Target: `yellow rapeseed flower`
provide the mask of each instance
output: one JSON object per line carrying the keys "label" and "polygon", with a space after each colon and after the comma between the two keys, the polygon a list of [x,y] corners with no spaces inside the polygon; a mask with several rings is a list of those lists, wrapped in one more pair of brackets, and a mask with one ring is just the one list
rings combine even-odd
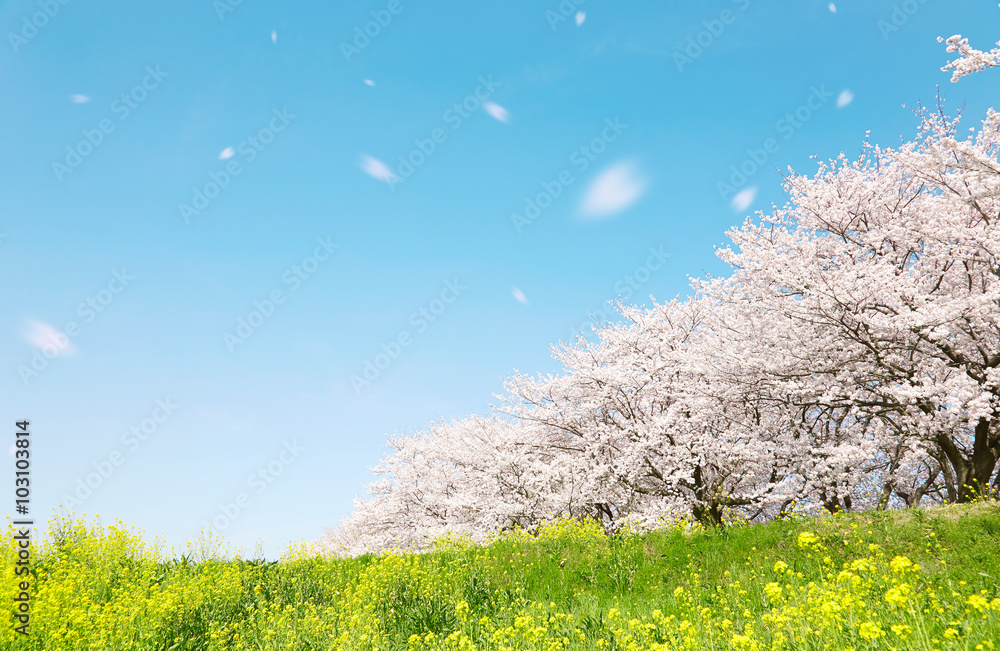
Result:
{"label": "yellow rapeseed flower", "polygon": [[894,624],[889,627],[893,634],[902,640],[908,639],[912,631],[912,627],[908,625],[902,624]]}
{"label": "yellow rapeseed flower", "polygon": [[859,627],[859,635],[868,641],[872,641],[884,635],[884,632],[878,624],[870,621],[865,621]]}
{"label": "yellow rapeseed flower", "polygon": [[906,603],[907,598],[911,591],[911,587],[907,583],[903,583],[889,589],[885,595],[885,601],[894,607],[899,607]]}
{"label": "yellow rapeseed flower", "polygon": [[809,549],[817,545],[820,541],[819,537],[815,534],[811,532],[803,532],[799,534],[797,541],[800,548],[804,550]]}
{"label": "yellow rapeseed flower", "polygon": [[989,602],[985,598],[980,595],[970,595],[966,600],[966,604],[974,608],[978,611],[981,612],[985,610],[989,607]]}
{"label": "yellow rapeseed flower", "polygon": [[769,582],[764,587],[764,592],[769,601],[775,602],[781,600],[782,596],[782,588],[777,582]]}

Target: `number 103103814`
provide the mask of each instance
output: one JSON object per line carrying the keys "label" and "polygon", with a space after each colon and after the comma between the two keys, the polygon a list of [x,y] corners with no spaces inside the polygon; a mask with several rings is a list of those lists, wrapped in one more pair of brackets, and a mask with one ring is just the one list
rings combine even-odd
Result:
{"label": "number 103103814", "polygon": [[15,467],[15,510],[18,515],[28,515],[30,502],[30,434],[28,421],[20,421],[15,424],[16,428],[14,445]]}

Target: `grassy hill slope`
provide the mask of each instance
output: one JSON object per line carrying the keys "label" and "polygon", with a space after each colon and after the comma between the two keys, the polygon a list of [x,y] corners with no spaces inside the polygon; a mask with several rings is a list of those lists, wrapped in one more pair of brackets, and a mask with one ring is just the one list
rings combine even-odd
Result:
{"label": "grassy hill slope", "polygon": [[0,635],[0,649],[408,649],[412,651],[494,649],[637,651],[641,649],[1000,649],[1000,506],[983,504],[791,520],[713,530],[674,528],[643,534],[604,535],[598,525],[559,521],[541,528],[537,536],[510,533],[483,547],[445,539],[429,554],[393,554],[344,560],[299,556],[276,562],[214,558],[164,559],[124,527],[95,527],[68,521],[55,523],[55,539],[35,550],[30,636],[14,635],[14,541],[9,531],[2,549],[3,579],[0,596],[10,615]]}

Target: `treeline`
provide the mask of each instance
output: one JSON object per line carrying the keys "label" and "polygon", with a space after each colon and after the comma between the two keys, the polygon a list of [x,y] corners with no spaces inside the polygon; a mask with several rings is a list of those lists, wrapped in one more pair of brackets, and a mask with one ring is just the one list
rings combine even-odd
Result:
{"label": "treeline", "polygon": [[[502,528],[529,527],[555,515],[590,516],[613,528],[628,520],[642,527],[665,517],[688,517],[709,526],[733,519],[766,520],[793,509],[841,511],[911,507],[932,502],[968,502],[1000,489],[1000,280],[1000,115],[992,110],[968,138],[958,137],[959,120],[947,117],[940,108],[921,111],[918,136],[894,150],[866,143],[859,159],[824,162],[812,177],[790,173],[785,182],[788,202],[727,232],[732,244],[717,253],[733,270],[728,277],[693,280],[692,297],[646,308],[618,305],[624,323],[599,326],[594,335],[552,349],[565,371],[545,377],[511,376],[493,415],[437,424],[416,435],[391,438],[391,452],[374,471],[382,478],[370,486],[371,499],[357,502],[354,514],[319,542],[330,552],[352,554],[391,547],[415,547],[447,530],[481,538]],[[1000,48],[982,53],[957,36],[948,40],[953,80],[1000,63]]]}

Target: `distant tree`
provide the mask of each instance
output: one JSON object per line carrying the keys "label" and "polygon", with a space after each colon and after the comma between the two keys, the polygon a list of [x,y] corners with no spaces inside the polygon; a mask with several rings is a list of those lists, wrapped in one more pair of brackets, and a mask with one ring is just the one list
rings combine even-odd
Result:
{"label": "distant tree", "polygon": [[389,439],[390,452],[372,471],[380,478],[368,486],[369,500],[356,500],[354,512],[336,529],[328,530],[319,545],[331,553],[354,555],[390,547],[417,548],[445,532],[468,535],[477,540],[490,533],[515,526],[528,527],[547,517],[573,510],[572,494],[562,489],[561,483],[571,484],[565,472],[561,472],[550,463],[551,452],[539,445],[538,433],[524,423],[474,416],[463,420],[437,424],[414,435],[397,435]]}

